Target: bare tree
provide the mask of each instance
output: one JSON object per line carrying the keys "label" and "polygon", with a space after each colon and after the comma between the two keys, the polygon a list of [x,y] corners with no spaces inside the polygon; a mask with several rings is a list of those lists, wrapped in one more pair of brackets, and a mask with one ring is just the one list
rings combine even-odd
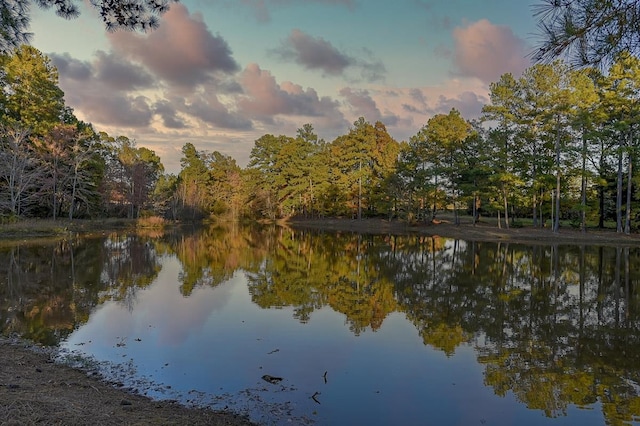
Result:
{"label": "bare tree", "polygon": [[0,183],[4,188],[0,193],[0,208],[15,217],[21,216],[40,196],[41,181],[44,175],[43,167],[40,167],[40,162],[29,145],[29,131],[19,127],[5,127],[0,127]]}

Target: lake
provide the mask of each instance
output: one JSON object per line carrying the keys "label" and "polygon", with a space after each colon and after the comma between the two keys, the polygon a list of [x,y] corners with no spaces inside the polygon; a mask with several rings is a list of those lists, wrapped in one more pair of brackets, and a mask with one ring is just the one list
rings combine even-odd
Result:
{"label": "lake", "polygon": [[4,244],[0,249],[0,322],[3,334],[15,334],[60,349],[60,362],[99,369],[106,377],[144,395],[244,413],[260,424],[377,425],[562,425],[636,424],[640,423],[640,249],[627,247],[560,245],[531,245],[466,241],[427,236],[361,235],[268,227],[215,226],[162,233],[116,233],[90,237],[77,236],[50,242]]}

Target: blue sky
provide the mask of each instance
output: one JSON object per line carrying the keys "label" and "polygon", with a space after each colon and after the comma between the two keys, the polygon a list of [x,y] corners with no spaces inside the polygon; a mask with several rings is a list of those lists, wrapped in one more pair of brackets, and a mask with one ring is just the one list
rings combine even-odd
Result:
{"label": "blue sky", "polygon": [[393,0],[185,0],[176,4],[162,17],[159,29],[145,34],[128,32],[106,33],[94,11],[83,7],[80,18],[68,21],[35,7],[32,13],[32,44],[50,57],[60,72],[60,86],[77,116],[113,136],[126,136],[158,153],[168,171],[178,172],[182,146],[189,141],[202,151],[217,151],[234,157],[244,168],[255,140],[266,133],[292,135],[305,123],[311,123],[320,137],[328,141],[349,131],[349,126],[362,115],[368,122],[382,121],[396,140],[409,140],[433,115],[457,108],[467,120],[477,117],[488,100],[489,84],[508,71],[517,76],[531,64],[528,58],[535,42],[536,22],[528,0]]}

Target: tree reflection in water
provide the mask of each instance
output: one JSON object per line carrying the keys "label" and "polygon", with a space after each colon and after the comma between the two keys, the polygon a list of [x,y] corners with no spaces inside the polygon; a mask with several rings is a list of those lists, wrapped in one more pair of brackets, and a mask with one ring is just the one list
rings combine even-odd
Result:
{"label": "tree reflection in water", "polygon": [[134,309],[137,291],[152,284],[161,267],[160,256],[175,255],[182,264],[180,292],[188,298],[197,287],[216,286],[230,279],[236,272],[245,272],[252,301],[263,309],[293,307],[296,320],[308,323],[313,312],[327,306],[345,316],[348,328],[355,334],[379,330],[389,313],[402,312],[415,327],[425,344],[451,356],[461,344],[472,344],[485,371],[485,384],[501,397],[511,392],[525,405],[550,417],[565,416],[569,406],[589,407],[598,402],[608,423],[616,424],[634,421],[640,416],[640,347],[638,286],[640,282],[639,249],[601,246],[529,245],[449,240],[433,236],[364,235],[297,230],[275,227],[260,227],[218,226],[158,236],[112,234],[101,238],[76,237],[39,245],[5,245],[0,250],[1,301],[0,314],[4,334],[13,332],[52,346],[89,318],[92,309],[110,299]]}

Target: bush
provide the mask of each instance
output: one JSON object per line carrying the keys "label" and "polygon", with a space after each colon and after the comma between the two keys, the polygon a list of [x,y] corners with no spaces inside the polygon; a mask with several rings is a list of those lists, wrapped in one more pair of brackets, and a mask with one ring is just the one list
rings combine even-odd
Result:
{"label": "bush", "polygon": [[162,228],[168,223],[164,218],[157,216],[150,216],[141,218],[136,221],[137,227],[148,228]]}

